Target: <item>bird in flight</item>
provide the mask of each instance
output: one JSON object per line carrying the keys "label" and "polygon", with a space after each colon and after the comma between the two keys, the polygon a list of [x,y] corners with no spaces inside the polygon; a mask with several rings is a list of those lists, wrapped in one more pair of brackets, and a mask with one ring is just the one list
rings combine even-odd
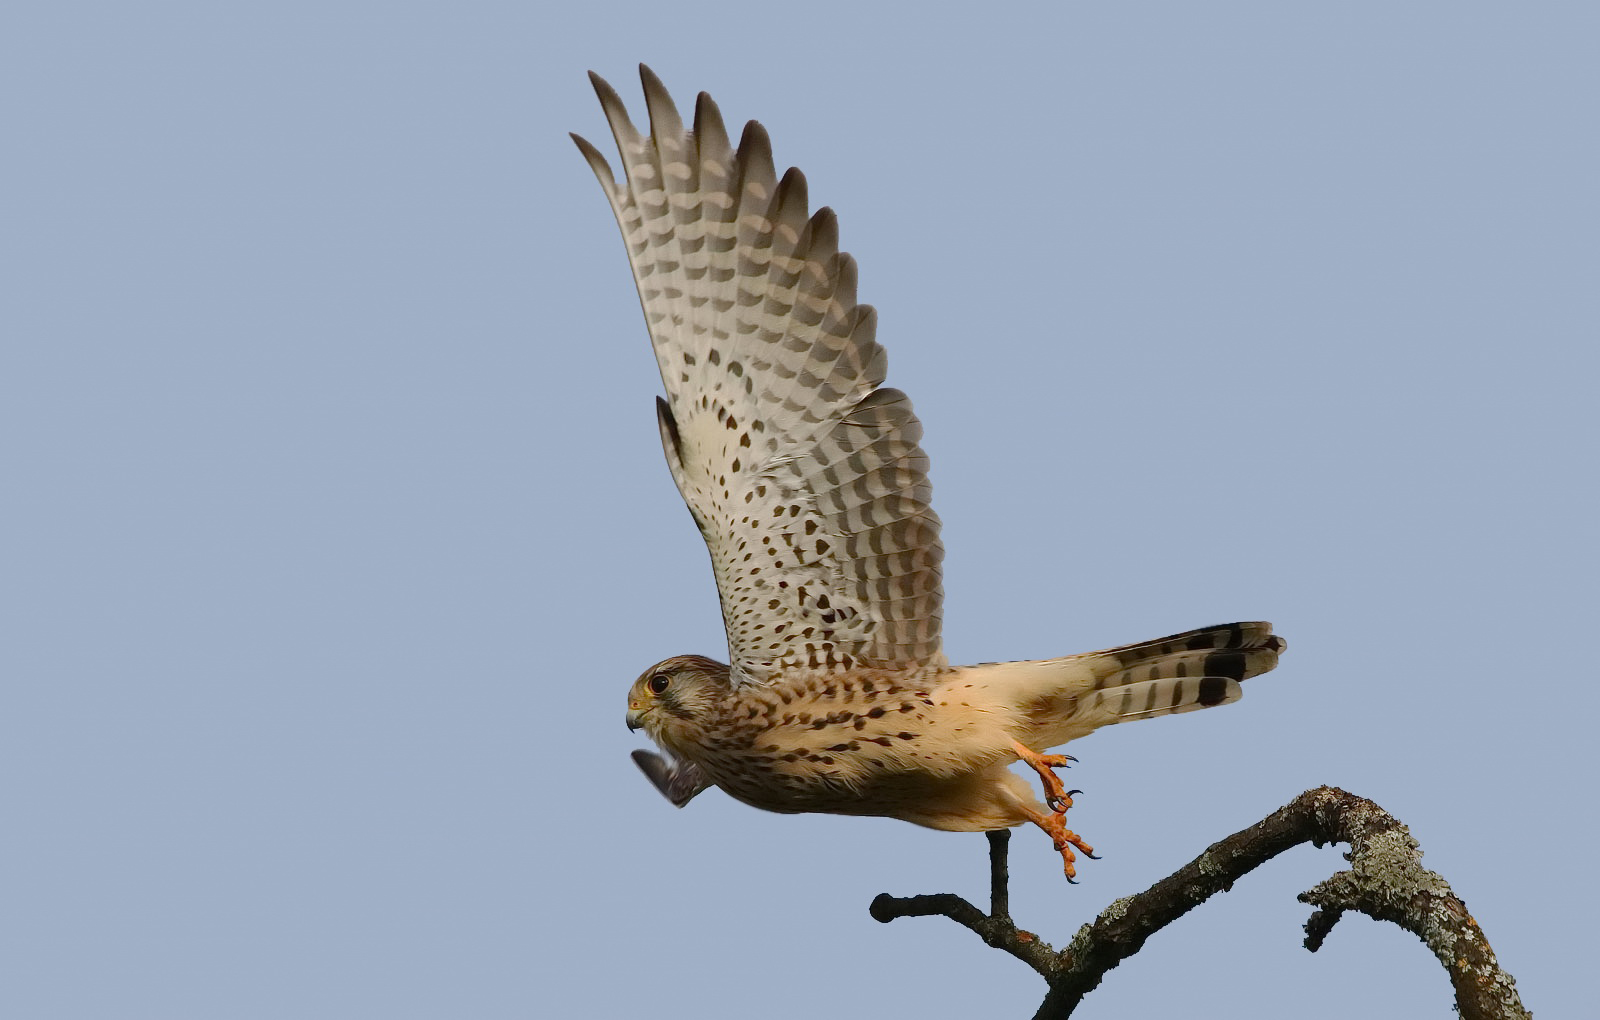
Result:
{"label": "bird in flight", "polygon": [[[679,807],[713,784],[746,804],[767,810],[892,817],[940,830],[985,831],[1032,823],[1049,835],[1072,881],[1076,850],[1093,857],[1092,848],[1064,824],[1071,797],[1054,771],[1073,759],[1046,752],[1106,725],[1226,704],[1241,697],[1240,681],[1272,669],[1286,644],[1260,621],[1220,625],[1112,649],[1043,660],[950,666],[941,648],[943,552],[918,421],[904,392],[884,386],[887,356],[875,340],[876,311],[856,301],[856,262],[840,249],[834,211],[809,209],[806,180],[796,168],[777,176],[766,131],[752,120],[735,147],[710,96],[700,93],[689,130],[658,77],[641,65],[649,130],[636,129],[615,89],[590,73],[621,157],[621,181],[594,144],[572,135],[605,191],[621,230],[667,396],[656,400],[659,432],[669,469],[709,549],[728,640],[728,663],[700,655],[676,655],[646,669],[628,691],[627,724],[644,730],[664,754],[636,750],[633,757],[657,788]],[[1010,765],[1021,760],[1037,772],[1043,801]]]}

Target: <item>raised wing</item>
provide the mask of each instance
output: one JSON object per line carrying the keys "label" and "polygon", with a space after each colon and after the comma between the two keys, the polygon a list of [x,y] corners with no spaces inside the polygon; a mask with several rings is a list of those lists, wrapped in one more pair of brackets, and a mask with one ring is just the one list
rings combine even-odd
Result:
{"label": "raised wing", "polygon": [[661,81],[641,65],[651,132],[637,132],[613,88],[590,74],[620,151],[626,176],[620,184],[596,147],[573,136],[606,191],[620,225],[668,397],[657,408],[668,465],[707,542],[721,598],[735,679],[768,683],[786,672],[872,667],[911,672],[944,664],[940,643],[942,550],[918,422],[904,393],[882,386],[887,356],[874,339],[876,312],[855,300],[855,260],[838,250],[837,219],[827,207],[808,217],[806,180],[795,168],[777,180],[766,131],[748,123],[736,151],[730,144],[717,107],[704,92],[697,99],[693,132],[687,132]]}

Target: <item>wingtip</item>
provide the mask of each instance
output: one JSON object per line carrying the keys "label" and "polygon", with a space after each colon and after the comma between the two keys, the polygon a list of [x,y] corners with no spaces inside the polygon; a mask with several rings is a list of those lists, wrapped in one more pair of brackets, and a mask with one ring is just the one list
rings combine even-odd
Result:
{"label": "wingtip", "polygon": [[770,138],[765,128],[759,121],[751,120],[745,123],[736,152],[737,175],[747,190],[753,187],[755,196],[760,200],[769,200],[777,184]]}
{"label": "wingtip", "polygon": [[640,64],[641,81],[650,123],[650,132],[658,148],[665,146],[677,146],[682,144],[684,131],[681,116],[666,86],[647,65]]}
{"label": "wingtip", "polygon": [[619,121],[631,129],[632,125],[626,114],[626,105],[614,87],[603,77],[596,72],[590,70],[589,77],[592,85],[608,118],[616,129]]}
{"label": "wingtip", "polygon": [[615,188],[615,178],[608,162],[598,148],[576,132],[568,132],[593,172],[606,190],[609,197]]}
{"label": "wingtip", "polygon": [[759,120],[751,119],[745,123],[742,134],[740,144],[741,149],[752,145],[765,150],[770,154],[771,148],[770,136],[764,126]]}
{"label": "wingtip", "polygon": [[719,166],[730,163],[733,155],[720,110],[708,92],[702,91],[697,94],[694,111],[693,134],[703,160],[712,160]]}

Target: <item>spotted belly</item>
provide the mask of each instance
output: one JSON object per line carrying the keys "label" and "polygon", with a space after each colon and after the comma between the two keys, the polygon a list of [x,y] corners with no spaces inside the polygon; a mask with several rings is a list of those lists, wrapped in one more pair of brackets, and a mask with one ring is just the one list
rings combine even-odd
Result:
{"label": "spotted belly", "polygon": [[683,749],[721,789],[750,806],[782,813],[815,812],[898,816],[900,804],[926,797],[932,788],[973,770],[970,756],[950,754],[952,733],[938,722],[934,698],[924,690],[895,683],[824,683],[802,690],[755,689],[729,708],[720,726],[711,728],[717,735],[701,747]]}

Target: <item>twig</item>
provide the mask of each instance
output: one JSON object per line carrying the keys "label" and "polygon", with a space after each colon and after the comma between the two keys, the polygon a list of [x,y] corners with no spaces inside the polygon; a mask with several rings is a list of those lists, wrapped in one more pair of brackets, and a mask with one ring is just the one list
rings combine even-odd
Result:
{"label": "twig", "polygon": [[991,914],[986,915],[965,899],[955,894],[936,894],[897,898],[884,893],[875,898],[869,908],[872,917],[885,924],[899,917],[940,915],[948,917],[979,935],[987,945],[1004,950],[1030,966],[1049,981],[1058,966],[1056,951],[1032,933],[1018,929],[1009,916],[1007,852],[1010,830],[989,831],[991,874]]}
{"label": "twig", "polygon": [[1032,933],[1017,928],[1008,913],[1006,852],[1009,832],[991,833],[991,912],[987,915],[953,893],[898,898],[881,893],[871,904],[871,916],[884,923],[906,916],[944,915],[978,934],[988,944],[1016,956],[1045,978],[1050,989],[1034,1020],[1066,1018],[1111,969],[1139,950],[1149,936],[1269,859],[1301,843],[1349,843],[1351,866],[1298,898],[1317,907],[1306,925],[1306,948],[1316,952],[1343,912],[1352,910],[1395,923],[1419,936],[1446,968],[1455,988],[1457,1007],[1464,1020],[1523,1020],[1530,1017],[1517,996],[1514,980],[1499,967],[1482,931],[1442,877],[1421,867],[1419,846],[1404,826],[1372,802],[1329,786],[1307,791],[1259,823],[1214,844],[1193,861],[1143,892],[1114,902],[1058,952]]}

